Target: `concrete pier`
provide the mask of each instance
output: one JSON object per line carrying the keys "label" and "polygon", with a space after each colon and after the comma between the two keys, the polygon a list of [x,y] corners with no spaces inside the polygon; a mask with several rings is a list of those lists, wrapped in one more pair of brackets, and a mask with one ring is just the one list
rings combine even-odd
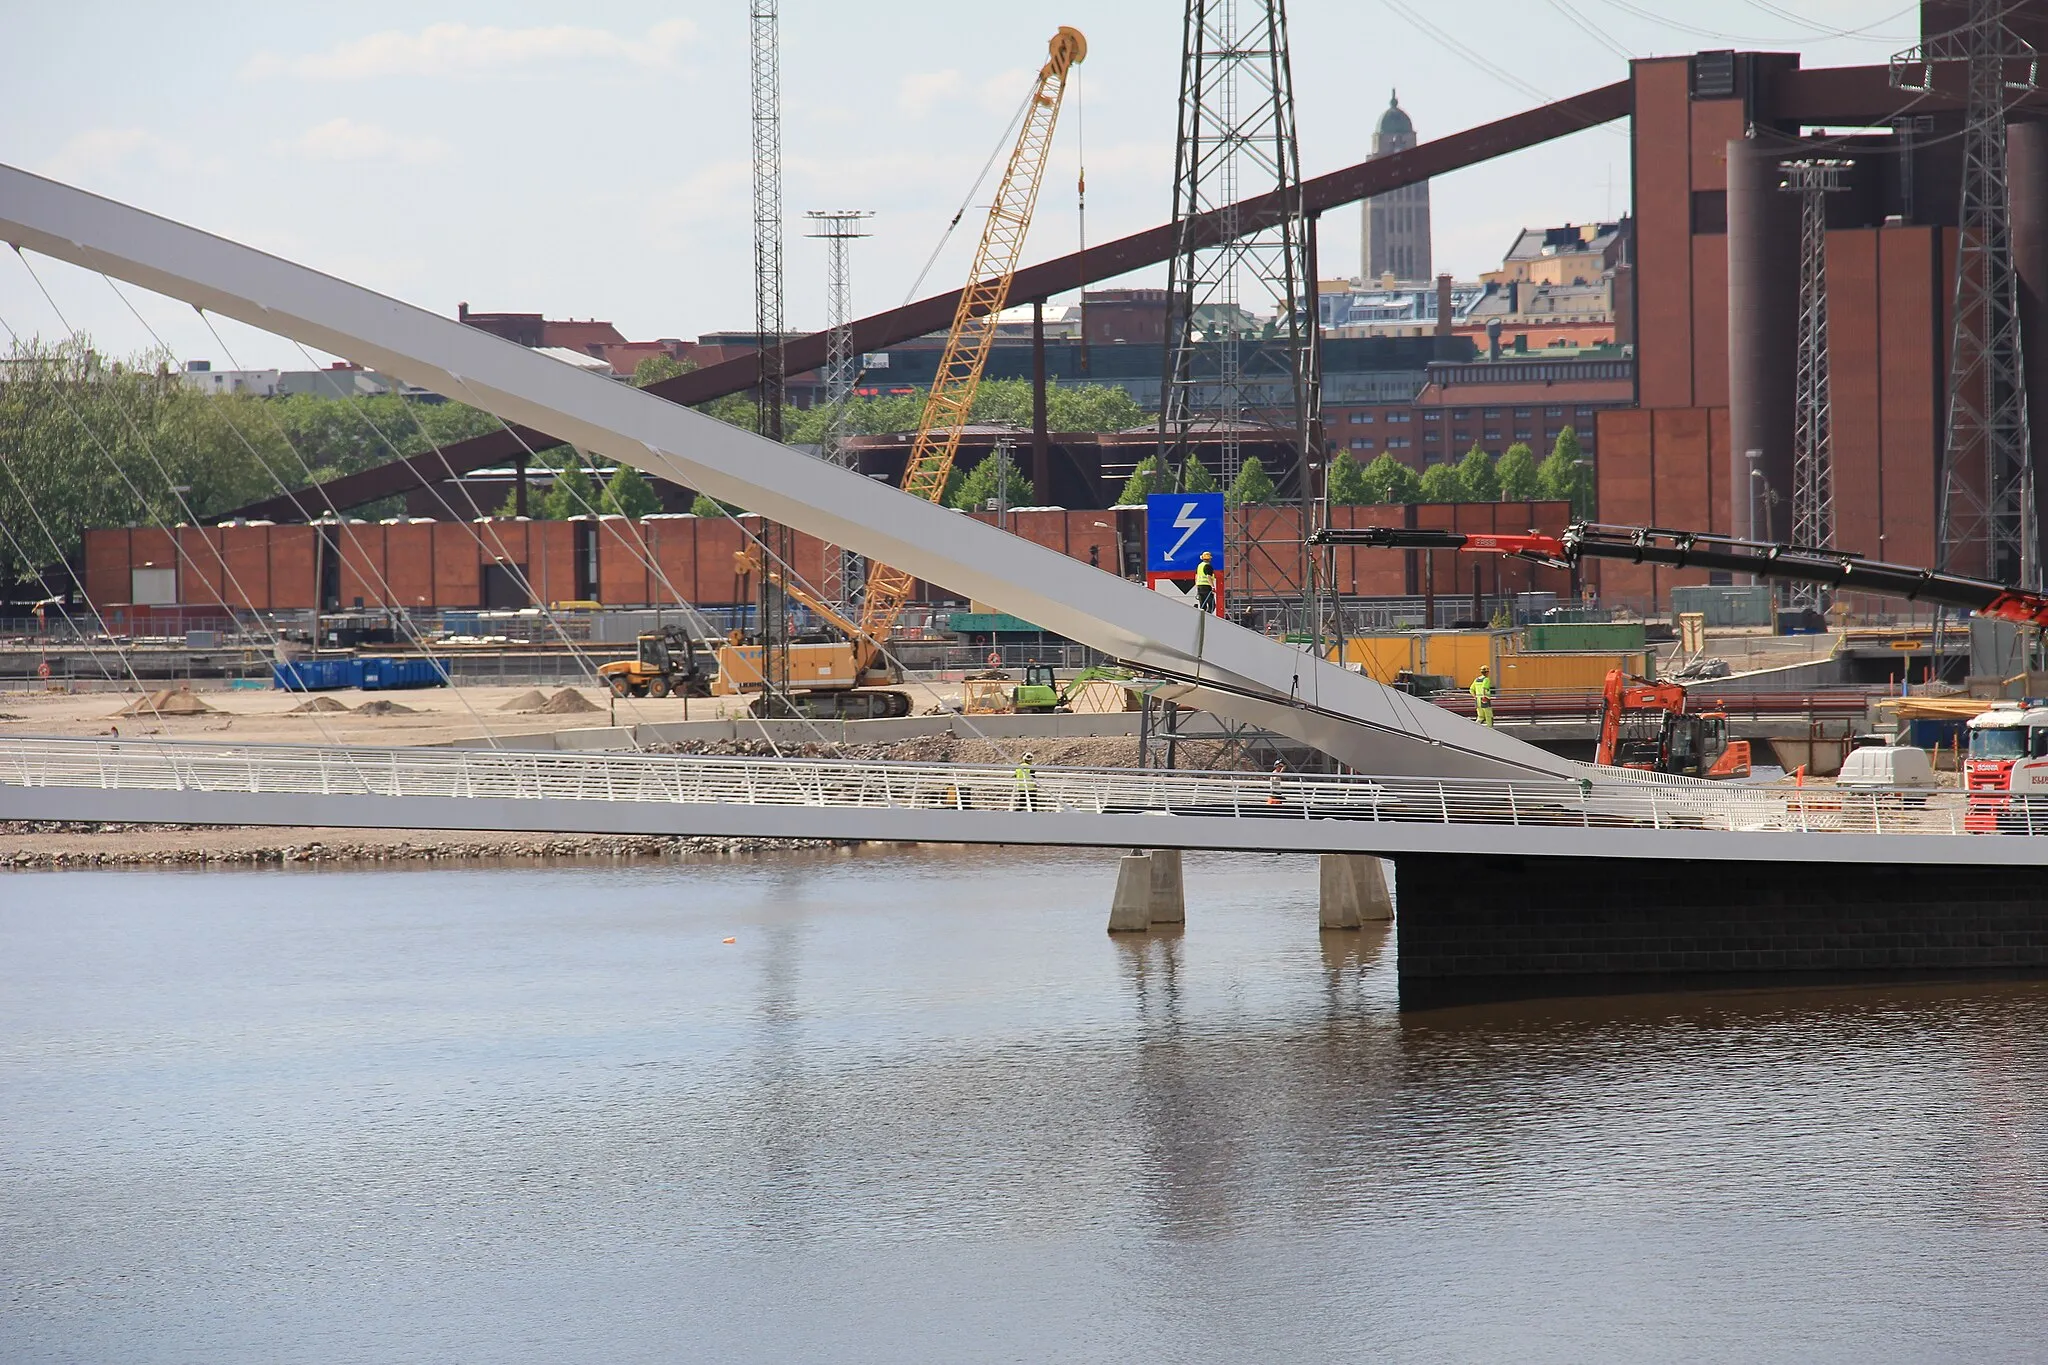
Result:
{"label": "concrete pier", "polygon": [[1179,924],[1185,921],[1185,902],[1181,852],[1177,850],[1155,850],[1122,857],[1108,922],[1109,933],[1145,932],[1155,923]]}
{"label": "concrete pier", "polygon": [[1152,921],[1151,911],[1153,870],[1150,854],[1136,853],[1122,857],[1119,865],[1118,877],[1109,914],[1108,933],[1148,932]]}
{"label": "concrete pier", "polygon": [[1387,883],[1385,866],[1381,859],[1370,855],[1324,853],[1320,857],[1320,927],[1324,929],[1357,929],[1369,922],[1383,922],[1394,919],[1394,907]]}
{"label": "concrete pier", "polygon": [[1183,923],[1185,919],[1185,900],[1181,850],[1150,850],[1151,882],[1150,916],[1153,923]]}

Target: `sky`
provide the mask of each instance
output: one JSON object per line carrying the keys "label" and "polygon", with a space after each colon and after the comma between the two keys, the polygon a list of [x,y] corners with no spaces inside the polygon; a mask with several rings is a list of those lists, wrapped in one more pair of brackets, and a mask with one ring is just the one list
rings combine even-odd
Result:
{"label": "sky", "polygon": [[[612,320],[628,338],[684,337],[753,326],[747,7],[741,0],[681,4],[361,3],[346,5],[12,4],[0,53],[0,160],[178,219],[444,313],[472,308]],[[945,234],[1031,83],[1059,22],[1083,29],[1090,52],[1066,101],[1025,261],[1067,254],[1079,243],[1075,174],[1086,159],[1088,240],[1099,244],[1169,217],[1182,6],[1162,0],[1086,5],[998,5],[947,0],[782,0],[781,40],[787,325],[801,331],[825,326],[825,246],[803,237],[805,209],[869,208],[874,236],[854,244],[854,312],[875,312],[917,298],[957,287],[966,274],[990,185],[948,239]],[[1366,159],[1374,123],[1396,89],[1424,141],[1625,77],[1627,58],[1730,47],[1802,52],[1806,66],[1878,63],[1915,41],[1917,5],[1867,0],[1294,0],[1288,11],[1302,168],[1309,177]],[[1521,227],[1614,217],[1628,208],[1628,141],[1619,122],[1433,181],[1435,267],[1466,279],[1495,266]],[[295,343],[227,323],[217,341],[189,308],[45,259],[0,260],[0,322],[19,336],[85,333],[117,356],[162,347],[218,366],[306,368]],[[1358,212],[1325,215],[1320,246],[1324,278],[1358,273]],[[1162,285],[1163,266],[1114,283]]]}

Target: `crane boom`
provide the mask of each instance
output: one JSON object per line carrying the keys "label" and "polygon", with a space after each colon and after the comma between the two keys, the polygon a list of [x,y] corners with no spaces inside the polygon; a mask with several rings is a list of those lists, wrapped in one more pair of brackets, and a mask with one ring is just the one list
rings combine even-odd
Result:
{"label": "crane boom", "polygon": [[[936,503],[944,491],[968,416],[996,335],[999,315],[1006,305],[1038,194],[1070,67],[1086,58],[1087,44],[1079,30],[1063,25],[1054,35],[993,203],[924,408],[902,481],[903,491]],[[871,564],[855,646],[863,674],[877,663],[890,631],[908,599],[915,579],[901,570],[878,562]]]}
{"label": "crane boom", "polygon": [[1745,540],[1716,534],[1656,528],[1574,523],[1561,534],[1473,534],[1418,528],[1324,528],[1311,536],[1311,544],[1400,549],[1439,549],[1510,556],[1557,568],[1569,568],[1586,559],[1609,559],[1663,566],[1748,573],[1768,579],[1817,583],[1970,610],[1985,616],[2039,627],[2048,626],[2048,597],[1992,582],[1880,561],[1835,549]]}

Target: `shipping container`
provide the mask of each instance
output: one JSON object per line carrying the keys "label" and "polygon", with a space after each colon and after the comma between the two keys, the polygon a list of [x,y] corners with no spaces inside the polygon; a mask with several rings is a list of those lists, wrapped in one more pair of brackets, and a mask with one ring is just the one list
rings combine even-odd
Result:
{"label": "shipping container", "polygon": [[1704,615],[1706,627],[1770,627],[1773,623],[1773,591],[1769,584],[1747,585],[1680,586],[1670,589],[1673,626],[1681,613],[1696,612]]}
{"label": "shipping container", "polygon": [[1543,623],[1529,625],[1524,632],[1523,649],[1528,652],[1551,652],[1640,651],[1646,644],[1645,626],[1640,623],[1579,624],[1575,623]]}
{"label": "shipping container", "polygon": [[1609,673],[1616,670],[1632,676],[1654,677],[1655,652],[1646,648],[1637,652],[1553,653],[1503,654],[1496,669],[1497,690],[1502,693],[1559,690],[1601,690]]}

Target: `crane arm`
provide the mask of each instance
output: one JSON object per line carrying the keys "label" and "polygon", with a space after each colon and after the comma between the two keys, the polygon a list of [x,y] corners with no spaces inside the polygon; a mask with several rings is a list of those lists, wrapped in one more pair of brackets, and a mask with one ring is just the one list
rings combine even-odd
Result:
{"label": "crane arm", "polygon": [[[1035,206],[1070,68],[1086,58],[1086,40],[1078,30],[1063,25],[1054,35],[993,203],[924,408],[902,481],[902,490],[935,503],[942,496],[1008,297]],[[870,566],[860,622],[852,635],[863,673],[871,666],[910,595],[914,579],[900,569],[877,562]]]}
{"label": "crane arm", "polygon": [[1764,579],[1811,582],[1969,610],[2016,623],[2048,627],[2048,596],[1992,582],[1875,560],[1829,548],[1778,544],[1689,531],[1576,522],[1560,536],[1479,534],[1412,528],[1326,528],[1312,535],[1311,544],[1400,549],[1442,549],[1513,556],[1551,567],[1570,568],[1587,559],[1620,560],[1639,564],[1748,573]]}

